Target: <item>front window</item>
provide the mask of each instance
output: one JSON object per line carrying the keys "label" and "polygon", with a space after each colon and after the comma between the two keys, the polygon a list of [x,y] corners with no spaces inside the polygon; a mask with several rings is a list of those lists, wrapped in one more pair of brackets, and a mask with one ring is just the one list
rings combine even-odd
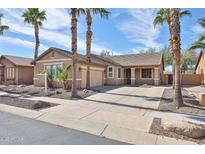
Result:
{"label": "front window", "polygon": [[142,69],[141,74],[141,78],[148,79],[152,78],[152,69],[150,68],[148,69]]}
{"label": "front window", "polygon": [[45,65],[44,68],[44,70],[47,70],[49,75],[50,73],[52,75],[54,79],[56,79],[58,75],[58,67],[62,67],[61,66],[60,64],[48,64],[50,65]]}
{"label": "front window", "polygon": [[113,68],[114,67],[110,66],[108,68],[108,76],[109,78],[113,78]]}
{"label": "front window", "polygon": [[15,77],[15,69],[12,67],[10,67],[6,69],[7,78],[10,79],[14,79]]}
{"label": "front window", "polygon": [[118,68],[118,78],[121,78],[121,68]]}

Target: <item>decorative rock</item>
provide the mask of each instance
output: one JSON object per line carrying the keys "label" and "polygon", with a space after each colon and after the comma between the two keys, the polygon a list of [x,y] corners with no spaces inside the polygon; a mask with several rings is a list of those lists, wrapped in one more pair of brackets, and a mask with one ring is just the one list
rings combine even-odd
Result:
{"label": "decorative rock", "polygon": [[62,94],[62,91],[58,90],[57,89],[56,94]]}
{"label": "decorative rock", "polygon": [[86,89],[83,90],[84,93],[88,93],[89,91]]}
{"label": "decorative rock", "polygon": [[16,88],[11,88],[9,89],[7,90],[9,91],[16,91]]}
{"label": "decorative rock", "polygon": [[18,85],[17,88],[25,87],[25,85]]}
{"label": "decorative rock", "polygon": [[185,136],[196,139],[199,138],[205,137],[205,125],[201,125],[188,122],[183,121],[169,120],[166,119],[162,120],[161,125],[163,128],[163,129],[167,130],[171,132],[175,132],[177,134]]}
{"label": "decorative rock", "polygon": [[47,102],[39,101],[35,101],[37,102],[33,104],[32,107],[34,109],[38,109],[48,107],[51,105]]}

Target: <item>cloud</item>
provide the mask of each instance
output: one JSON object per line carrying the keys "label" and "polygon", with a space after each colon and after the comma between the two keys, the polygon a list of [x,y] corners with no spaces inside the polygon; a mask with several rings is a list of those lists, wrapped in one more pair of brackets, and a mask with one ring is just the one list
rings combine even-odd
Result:
{"label": "cloud", "polygon": [[[2,43],[6,43],[13,44],[18,46],[22,46],[24,47],[33,49],[35,45],[35,43],[30,41],[25,40],[17,38],[10,37],[4,36],[5,37],[0,37],[0,42]],[[41,44],[39,48],[40,50],[44,50],[48,49],[48,47]]]}
{"label": "cloud", "polygon": [[135,43],[140,46],[136,47],[139,48],[149,48],[147,47],[159,48],[163,46],[162,44],[157,42],[157,40],[160,34],[159,27],[154,28],[153,24],[153,20],[155,16],[157,9],[128,9],[127,14],[128,12],[128,19],[125,20],[121,22],[117,26],[119,29],[125,36],[130,42]]}
{"label": "cloud", "polygon": [[[70,18],[68,11],[69,10],[63,9],[45,9],[47,14],[47,21],[44,22],[43,26],[40,30],[39,34],[40,38],[40,41],[44,40],[49,42],[49,44],[54,46],[59,45],[64,47],[68,49],[71,45],[70,24],[69,22]],[[5,16],[4,20],[2,20],[2,22],[10,27],[9,31],[13,32],[13,33],[25,35],[32,37],[34,36],[34,30],[32,26],[28,24],[24,23],[23,18],[21,18],[22,13],[26,10],[24,9],[0,9],[4,14]],[[92,46],[92,51],[96,53],[100,53],[103,50],[107,50],[111,51],[111,50],[93,41]],[[81,50],[85,51],[86,47],[85,48],[86,43],[85,39],[79,38],[78,39],[78,49]],[[81,24],[79,23],[80,30],[81,33],[83,29],[83,28]],[[42,46],[46,46],[47,45],[43,45],[41,42]]]}
{"label": "cloud", "polygon": [[42,9],[46,11],[46,15],[47,19],[43,24],[43,27],[46,29],[55,30],[59,30],[65,28],[69,28],[70,18],[71,20],[71,18],[67,9],[58,9],[51,8],[47,9]]}
{"label": "cloud", "polygon": [[199,24],[195,24],[192,28],[191,26],[191,30],[194,34],[198,34],[197,35],[205,32],[205,29],[200,26]]}

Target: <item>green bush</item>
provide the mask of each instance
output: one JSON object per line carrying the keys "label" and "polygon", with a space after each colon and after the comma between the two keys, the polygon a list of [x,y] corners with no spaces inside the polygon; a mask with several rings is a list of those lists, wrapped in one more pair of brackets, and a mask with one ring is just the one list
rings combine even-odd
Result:
{"label": "green bush", "polygon": [[68,84],[69,74],[69,70],[68,72],[69,67],[63,68],[64,67],[59,67],[57,68],[58,72],[57,77],[58,81],[62,83],[63,89],[68,89]]}

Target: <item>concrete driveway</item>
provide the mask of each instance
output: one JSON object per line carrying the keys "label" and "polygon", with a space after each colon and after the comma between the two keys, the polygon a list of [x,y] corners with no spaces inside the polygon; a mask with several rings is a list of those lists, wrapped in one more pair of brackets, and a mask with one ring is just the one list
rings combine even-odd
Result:
{"label": "concrete driveway", "polygon": [[101,93],[96,94],[85,99],[85,100],[97,102],[102,103],[112,104],[122,106],[132,107],[157,109],[160,103],[160,100],[164,90],[164,87],[147,86],[135,87],[130,87],[126,86],[122,87],[110,86],[106,86],[98,88],[95,89],[101,92]]}

